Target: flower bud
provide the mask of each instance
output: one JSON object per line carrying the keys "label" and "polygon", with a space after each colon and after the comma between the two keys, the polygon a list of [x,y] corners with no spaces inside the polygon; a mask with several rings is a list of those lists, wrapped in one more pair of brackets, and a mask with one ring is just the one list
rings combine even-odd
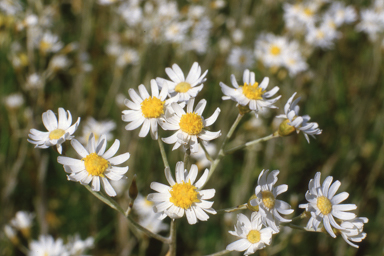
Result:
{"label": "flower bud", "polygon": [[130,198],[134,201],[136,198],[138,194],[138,190],[136,180],[136,175],[134,175],[133,178],[131,185],[129,189],[129,194]]}
{"label": "flower bud", "polygon": [[259,207],[258,205],[252,206],[251,203],[252,200],[257,198],[257,197],[255,194],[251,196],[247,203],[247,207],[249,210],[258,212],[259,211]]}
{"label": "flower bud", "polygon": [[280,136],[286,136],[290,135],[296,130],[295,127],[292,126],[288,124],[290,122],[289,119],[285,119],[280,125],[278,129],[277,134]]}
{"label": "flower bud", "polygon": [[238,105],[237,108],[238,106],[239,110],[240,114],[243,115],[251,111],[248,106],[249,105],[243,106],[239,104]]}

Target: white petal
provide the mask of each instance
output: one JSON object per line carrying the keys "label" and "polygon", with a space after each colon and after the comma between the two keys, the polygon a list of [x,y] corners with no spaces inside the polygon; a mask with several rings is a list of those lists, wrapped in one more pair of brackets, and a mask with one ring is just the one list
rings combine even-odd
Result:
{"label": "white petal", "polygon": [[108,161],[113,165],[118,165],[128,160],[130,156],[130,155],[127,151],[127,153],[122,154],[109,159]]}
{"label": "white petal", "polygon": [[102,181],[104,189],[107,194],[108,195],[112,197],[116,196],[116,192],[115,191],[111,185],[107,178],[102,177]]}
{"label": "white petal", "polygon": [[120,145],[120,141],[116,139],[112,145],[102,156],[103,158],[107,160],[112,157],[116,154],[118,150]]}
{"label": "white petal", "polygon": [[82,144],[75,139],[71,140],[71,142],[72,147],[76,150],[75,151],[82,157],[80,158],[85,158],[85,157],[90,154],[89,153]]}

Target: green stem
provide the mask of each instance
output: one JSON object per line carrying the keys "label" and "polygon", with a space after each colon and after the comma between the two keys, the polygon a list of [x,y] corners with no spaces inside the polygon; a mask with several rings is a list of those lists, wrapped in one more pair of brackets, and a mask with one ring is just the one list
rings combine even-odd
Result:
{"label": "green stem", "polygon": [[247,204],[241,204],[243,205],[239,205],[235,207],[231,208],[217,210],[217,212],[218,214],[223,213],[228,213],[237,211],[247,209]]}
{"label": "green stem", "polygon": [[251,141],[239,146],[229,149],[224,151],[224,154],[230,154],[237,150],[242,149],[249,146],[254,145],[261,142],[267,141],[271,139],[280,137],[274,134],[271,134],[267,136],[256,140]]}
{"label": "green stem", "polygon": [[169,236],[170,241],[169,254],[167,255],[172,256],[176,256],[176,226],[174,218],[171,222],[170,233],[170,238]]}
{"label": "green stem", "polygon": [[154,233],[145,228],[139,224],[129,215],[126,214],[129,214],[125,212],[116,201],[95,191],[93,191],[89,185],[85,185],[86,188],[95,196],[100,200],[109,206],[122,214],[127,218],[129,223],[136,228],[144,233],[150,237],[152,237],[164,243],[169,244],[171,243],[170,239]]}
{"label": "green stem", "polygon": [[201,140],[200,143],[201,147],[205,153],[206,158],[212,163],[213,161],[213,159],[207,150],[203,142]]}
{"label": "green stem", "polygon": [[231,252],[232,251],[226,250],[225,250],[211,254],[205,256],[219,256],[224,255]]}
{"label": "green stem", "polygon": [[170,168],[167,158],[164,147],[164,145],[159,135],[158,137],[158,142],[162,158],[162,159],[164,163],[165,168]]}
{"label": "green stem", "polygon": [[190,157],[190,149],[188,149],[190,148],[186,149],[184,156],[184,167],[185,169],[189,169]]}
{"label": "green stem", "polygon": [[239,123],[244,115],[239,113],[235,121],[231,127],[224,140],[220,148],[217,158],[212,162],[211,166],[207,179],[205,183],[201,188],[203,188],[210,178],[215,171],[222,158],[225,154],[223,149],[228,139],[230,139]]}

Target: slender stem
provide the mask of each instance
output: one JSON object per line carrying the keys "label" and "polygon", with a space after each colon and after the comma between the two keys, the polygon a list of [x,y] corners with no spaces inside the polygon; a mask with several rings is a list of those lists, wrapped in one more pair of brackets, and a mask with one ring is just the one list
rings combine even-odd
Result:
{"label": "slender stem", "polygon": [[170,238],[169,236],[170,242],[169,253],[166,255],[172,256],[176,256],[176,226],[174,218],[171,222],[170,233]]}
{"label": "slender stem", "polygon": [[218,214],[223,213],[228,213],[237,211],[247,209],[247,204],[241,204],[243,205],[239,205],[235,207],[231,208],[217,210],[217,212]]}
{"label": "slender stem", "polygon": [[226,250],[225,250],[211,254],[205,256],[219,256],[224,255],[231,252],[232,251]]}
{"label": "slender stem", "polygon": [[159,135],[158,138],[158,142],[162,158],[163,162],[164,162],[164,166],[167,168],[170,168],[167,158],[164,147],[164,145]]}
{"label": "slender stem", "polygon": [[305,211],[300,214],[300,215],[293,218],[292,217],[292,222],[299,219],[303,219],[307,217],[307,212]]}
{"label": "slender stem", "polygon": [[205,155],[210,162],[213,162],[213,159],[207,150],[203,142],[201,140],[200,143],[201,147],[205,153]]}
{"label": "slender stem", "polygon": [[280,223],[280,225],[285,226],[287,226],[293,229],[301,230],[311,232],[323,233],[322,229],[316,230],[312,229],[308,229],[305,227],[300,226],[289,223]]}
{"label": "slender stem", "polygon": [[239,113],[235,121],[231,127],[229,131],[223,141],[219,151],[218,155],[214,161],[212,162],[209,174],[208,175],[207,179],[203,186],[200,188],[203,188],[210,178],[215,171],[222,158],[225,154],[224,153],[224,149],[223,149],[228,139],[230,139],[241,120],[244,115]]}
{"label": "slender stem", "polygon": [[170,244],[170,239],[154,233],[145,228],[139,224],[121,208],[119,204],[115,201],[114,200],[95,191],[93,191],[89,185],[85,185],[86,188],[95,196],[100,200],[112,208],[124,215],[128,220],[130,224],[150,237],[152,237],[164,243]]}
{"label": "slender stem", "polygon": [[190,148],[186,149],[184,156],[184,167],[185,169],[189,169],[190,157],[190,149],[188,149]]}
{"label": "slender stem", "polygon": [[229,149],[224,151],[224,154],[230,154],[237,150],[242,149],[249,146],[254,145],[261,142],[267,141],[271,139],[280,137],[274,134],[271,134],[267,136],[256,140],[251,141],[239,146]]}

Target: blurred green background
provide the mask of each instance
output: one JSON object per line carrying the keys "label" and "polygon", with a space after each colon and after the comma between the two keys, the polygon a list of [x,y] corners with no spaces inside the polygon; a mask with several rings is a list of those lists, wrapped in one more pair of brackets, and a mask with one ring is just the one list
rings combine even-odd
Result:
{"label": "blurred green background", "polygon": [[[77,41],[77,48],[64,54],[71,60],[71,66],[53,73],[40,89],[27,89],[27,75],[47,70],[52,54],[44,54],[32,49],[33,61],[17,69],[12,64],[12,42],[18,42],[23,46],[20,52],[30,57],[27,31],[15,29],[20,17],[0,13],[0,164],[1,168],[0,177],[0,227],[9,222],[17,211],[23,210],[37,213],[33,230],[34,237],[46,232],[58,238],[77,233],[83,238],[94,236],[96,240],[92,255],[165,255],[161,242],[151,239],[144,245],[128,230],[126,219],[93,197],[81,184],[67,181],[62,165],[57,163],[58,153],[53,149],[36,149],[26,140],[30,128],[44,130],[40,114],[50,109],[57,113],[57,108],[62,107],[71,111],[74,120],[81,116],[83,123],[89,115],[98,120],[115,120],[117,127],[112,134],[122,142],[119,153],[130,152],[128,182],[136,173],[139,191],[143,196],[152,192],[148,185],[153,181],[166,183],[157,142],[149,138],[138,138],[138,131],[125,131],[120,112],[127,108],[116,100],[118,93],[128,98],[127,90],[143,83],[149,89],[149,80],[158,77],[166,78],[165,68],[177,63],[186,74],[195,60],[204,70],[209,69],[204,88],[197,98],[209,101],[204,114],[208,118],[218,106],[222,111],[212,130],[222,130],[223,136],[213,142],[219,146],[238,112],[234,102],[221,100],[222,95],[219,82],[230,85],[230,75],[234,74],[240,83],[243,71],[227,65],[228,52],[219,50],[219,39],[232,37],[228,22],[232,21],[245,33],[241,45],[253,48],[255,40],[261,32],[271,32],[278,35],[285,33],[282,5],[283,1],[225,1],[225,6],[220,9],[205,1],[177,1],[181,13],[191,5],[203,5],[212,22],[207,51],[202,54],[182,49],[179,44],[161,41],[149,42],[145,38],[146,31],[127,25],[116,13],[117,5],[102,5],[90,0],[68,0],[64,1],[33,1],[21,2],[25,12],[41,15],[48,6],[53,9],[51,29],[65,45]],[[266,68],[257,60],[249,69],[256,73],[257,82],[266,76],[270,78],[269,88],[279,85],[282,98],[275,104],[280,108],[259,116],[259,123],[254,125],[253,114],[247,114],[241,122],[228,146],[233,146],[271,134],[278,126],[273,117],[281,113],[288,98],[296,91],[301,98],[301,114],[309,114],[324,132],[308,144],[302,134],[272,140],[234,153],[225,157],[215,174],[205,188],[216,188],[213,207],[217,210],[245,203],[254,192],[261,169],[280,169],[278,184],[289,184],[289,190],[278,198],[290,203],[295,210],[294,217],[302,212],[296,205],[304,202],[309,180],[319,171],[323,179],[330,174],[342,184],[338,192],[347,191],[350,195],[346,202],[358,205],[357,216],[370,218],[363,230],[368,234],[358,249],[352,248],[340,237],[333,239],[327,234],[312,233],[284,228],[259,255],[383,255],[384,197],[383,179],[384,151],[383,134],[384,124],[384,67],[381,41],[371,42],[366,35],[355,30],[354,24],[341,27],[342,37],[335,42],[332,50],[314,49],[307,60],[310,69],[291,78],[284,69],[275,70]],[[178,221],[177,255],[196,255],[209,254],[223,250],[234,238],[228,234],[235,222],[237,216],[233,214],[210,216],[209,222],[200,222],[192,226],[183,218]],[[137,63],[117,68],[116,58],[106,53],[107,46],[111,41],[111,36],[118,37],[120,46],[135,48],[139,57]],[[1,233],[0,250],[2,255],[22,255]],[[25,103],[16,108],[8,108],[4,102],[7,96],[17,92],[21,93]],[[173,145],[165,145],[172,171],[177,161],[184,159],[182,150],[171,151]],[[370,1],[345,1],[359,10],[370,5]],[[68,157],[77,155],[66,142],[63,150]],[[115,200],[126,206],[130,199],[124,194]],[[243,17],[252,17],[252,26],[242,25]],[[171,132],[160,131],[162,137],[170,136]],[[81,136],[82,123],[74,136]]]}

